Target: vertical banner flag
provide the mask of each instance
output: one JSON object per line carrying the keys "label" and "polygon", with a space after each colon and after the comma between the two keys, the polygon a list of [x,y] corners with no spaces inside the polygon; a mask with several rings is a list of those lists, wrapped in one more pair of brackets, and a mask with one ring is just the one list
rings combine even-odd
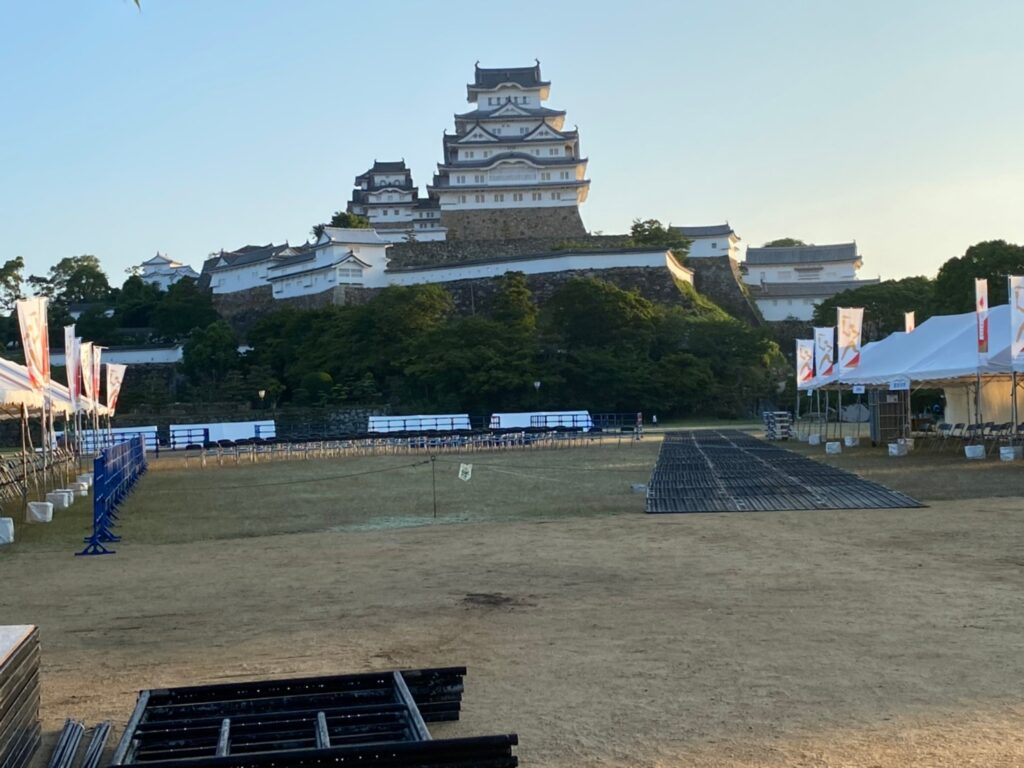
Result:
{"label": "vertical banner flag", "polygon": [[37,390],[43,390],[50,382],[50,365],[48,339],[47,308],[47,300],[44,296],[17,301],[16,306],[26,366],[32,387]]}
{"label": "vertical banner flag", "polygon": [[812,339],[804,340],[798,339],[796,342],[796,379],[798,389],[804,389],[808,388],[813,384],[814,374],[814,342]]}
{"label": "vertical banner flag", "polygon": [[909,312],[905,312],[905,332],[910,333],[914,331],[916,327],[915,316],[914,310]]}
{"label": "vertical banner flag", "polygon": [[84,342],[79,345],[80,363],[84,395],[87,399],[95,401],[95,393],[93,387],[93,342]]}
{"label": "vertical banner flag", "polygon": [[859,364],[860,360],[863,317],[864,308],[838,308],[839,363],[840,373],[854,370]]}
{"label": "vertical banner flag", "polygon": [[79,359],[76,344],[75,325],[64,326],[64,343],[66,376],[72,407],[77,409],[78,381]]}
{"label": "vertical banner flag", "polygon": [[835,327],[814,328],[815,366],[816,376],[821,379],[830,378],[834,375],[835,351]]}
{"label": "vertical banner flag", "polygon": [[1020,362],[1024,356],[1024,276],[1009,276],[1009,298],[1011,318],[1011,362]]}
{"label": "vertical banner flag", "polygon": [[93,388],[95,401],[99,403],[101,388],[101,360],[102,348],[98,346],[94,343],[92,347],[92,366]]}
{"label": "vertical banner flag", "polygon": [[976,295],[976,310],[978,353],[985,356],[988,352],[989,338],[988,313],[988,298],[987,279],[981,278],[975,279]]}
{"label": "vertical banner flag", "polygon": [[114,412],[125,373],[126,365],[107,363],[107,405],[111,412]]}

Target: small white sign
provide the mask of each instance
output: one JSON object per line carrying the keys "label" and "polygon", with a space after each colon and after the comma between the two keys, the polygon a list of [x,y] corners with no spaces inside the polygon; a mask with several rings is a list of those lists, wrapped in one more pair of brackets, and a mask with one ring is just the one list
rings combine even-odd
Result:
{"label": "small white sign", "polygon": [[471,478],[472,474],[472,464],[461,463],[460,466],[458,476],[460,480],[468,482]]}
{"label": "small white sign", "polygon": [[898,378],[893,380],[889,384],[889,391],[910,391],[910,380],[906,378]]}
{"label": "small white sign", "polygon": [[854,385],[852,388],[852,393],[860,395],[865,393],[865,385]]}

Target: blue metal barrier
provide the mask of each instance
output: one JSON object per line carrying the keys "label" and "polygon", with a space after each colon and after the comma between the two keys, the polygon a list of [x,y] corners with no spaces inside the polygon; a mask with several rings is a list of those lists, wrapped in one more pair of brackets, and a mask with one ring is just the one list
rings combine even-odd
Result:
{"label": "blue metal barrier", "polygon": [[104,449],[94,460],[93,479],[93,533],[84,539],[86,547],[75,555],[97,555],[112,554],[116,551],[108,548],[106,544],[119,541],[121,537],[114,534],[112,530],[118,519],[117,511],[147,468],[144,437],[135,437],[130,440]]}

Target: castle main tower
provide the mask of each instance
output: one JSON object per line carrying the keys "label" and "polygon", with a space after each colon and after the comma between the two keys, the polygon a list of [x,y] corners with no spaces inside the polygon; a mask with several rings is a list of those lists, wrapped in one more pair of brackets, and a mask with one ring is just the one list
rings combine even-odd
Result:
{"label": "castle main tower", "polygon": [[564,130],[565,112],[545,107],[551,83],[542,79],[539,60],[534,66],[518,68],[475,68],[474,81],[467,85],[467,101],[476,106],[471,111],[455,115],[455,134],[443,136],[444,159],[427,192],[440,205],[442,226],[448,229],[448,238],[485,240],[536,237],[577,237],[586,234],[578,208],[587,198],[590,182],[585,176],[587,159],[580,156],[578,130]]}

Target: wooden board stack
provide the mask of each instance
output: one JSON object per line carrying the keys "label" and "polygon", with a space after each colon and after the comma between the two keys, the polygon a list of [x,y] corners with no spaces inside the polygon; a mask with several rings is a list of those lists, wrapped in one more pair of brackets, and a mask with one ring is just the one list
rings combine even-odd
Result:
{"label": "wooden board stack", "polygon": [[40,681],[39,677],[40,655],[38,627],[30,625],[0,626],[0,768],[22,768],[28,765],[40,744],[39,708],[40,704]]}

